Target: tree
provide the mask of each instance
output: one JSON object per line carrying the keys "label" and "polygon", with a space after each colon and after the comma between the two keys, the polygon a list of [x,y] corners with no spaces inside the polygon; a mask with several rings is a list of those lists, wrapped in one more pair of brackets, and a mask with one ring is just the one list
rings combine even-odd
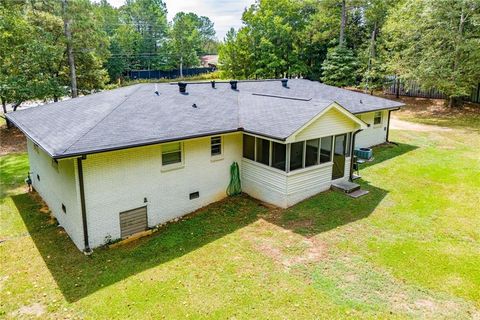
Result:
{"label": "tree", "polygon": [[6,103],[12,103],[14,112],[24,101],[31,99],[43,99],[61,96],[64,92],[61,81],[57,76],[52,76],[51,72],[63,57],[62,47],[57,45],[57,41],[61,34],[62,22],[58,17],[46,13],[33,11],[26,3],[18,2],[13,2],[0,7],[0,96],[4,112],[6,112]]}
{"label": "tree", "polygon": [[383,29],[384,34],[388,35],[387,48],[389,55],[387,62],[388,69],[406,79],[417,80],[423,88],[435,87],[445,93],[449,98],[449,106],[455,106],[463,96],[469,95],[471,91],[480,81],[480,41],[480,29],[478,23],[480,19],[480,0],[407,0],[396,7],[389,16]]}
{"label": "tree", "polygon": [[214,40],[215,33],[213,25],[209,18],[203,16],[200,17],[193,13],[178,12],[173,19],[170,31],[168,45],[170,56],[170,63],[175,66],[178,66],[180,70],[180,76],[183,76],[183,67],[195,66],[199,64],[199,58],[200,54],[205,53],[205,48],[209,42]]}
{"label": "tree", "polygon": [[331,85],[342,87],[355,85],[358,63],[357,65],[357,60],[352,50],[342,45],[335,47],[328,50],[327,58],[325,60],[322,65],[323,73],[321,80],[325,83]]}
{"label": "tree", "polygon": [[[123,51],[133,50],[134,54],[131,64],[137,68],[142,69],[160,69],[164,67],[167,53],[166,42],[168,33],[167,12],[165,4],[162,0],[128,0],[125,5],[120,8],[120,25],[123,26],[127,25],[133,28],[127,28],[119,29],[119,32],[126,31],[130,33],[129,37],[136,39],[132,47],[122,47]],[[131,35],[132,29],[139,35]]]}

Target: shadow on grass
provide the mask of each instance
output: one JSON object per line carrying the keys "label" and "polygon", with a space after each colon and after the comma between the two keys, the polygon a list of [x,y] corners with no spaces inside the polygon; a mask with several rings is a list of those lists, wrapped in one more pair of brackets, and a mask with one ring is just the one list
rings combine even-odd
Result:
{"label": "shadow on grass", "polygon": [[400,143],[397,144],[391,143],[389,144],[384,144],[373,147],[373,152],[374,160],[370,162],[366,162],[360,165],[360,170],[380,163],[402,155],[415,150],[419,148],[418,146],[408,144]]}
{"label": "shadow on grass", "polygon": [[268,210],[247,196],[241,196],[227,199],[211,205],[186,219],[176,223],[169,224],[154,235],[114,249],[101,248],[95,249],[93,254],[87,257],[77,249],[64,231],[53,223],[47,214],[38,213],[40,206],[33,196],[26,194],[20,194],[12,197],[37,248],[63,294],[69,302],[74,302],[100,289],[133,275],[184,255],[256,221],[259,215],[263,214]]}
{"label": "shadow on grass", "polygon": [[284,210],[280,215],[270,215],[265,219],[270,222],[308,238],[350,223],[366,218],[372,213],[388,192],[380,188],[368,184],[368,182],[360,181],[362,189],[370,191],[368,195],[355,199],[343,193],[335,191],[329,191],[316,195],[289,208]]}
{"label": "shadow on grass", "polygon": [[[329,191],[314,196],[288,209],[269,209],[246,195],[230,198],[210,205],[178,223],[169,224],[153,235],[114,249],[96,249],[92,256],[86,257],[77,249],[64,231],[53,223],[49,216],[39,212],[41,205],[39,199],[29,194],[22,194],[11,196],[38,250],[67,301],[74,302],[99,290],[143,271],[180,257],[209,243],[221,238],[262,218],[306,237],[312,236],[367,217],[371,214],[386,195],[388,191],[369,185],[366,181],[361,181],[362,187],[371,193],[359,199],[353,199],[342,193]],[[415,149],[413,146],[401,145],[397,148],[391,147],[377,149],[375,163],[391,158]]]}

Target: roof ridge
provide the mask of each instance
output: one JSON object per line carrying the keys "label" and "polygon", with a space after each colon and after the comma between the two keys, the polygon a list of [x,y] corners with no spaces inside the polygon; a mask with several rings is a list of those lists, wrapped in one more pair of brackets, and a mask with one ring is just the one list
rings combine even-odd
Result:
{"label": "roof ridge", "polygon": [[142,86],[138,86],[132,93],[128,94],[126,98],[116,106],[109,112],[99,121],[93,126],[83,134],[81,135],[64,150],[63,153],[67,152],[68,150],[82,138],[84,137],[95,128],[124,103],[135,93],[141,88],[142,88]]}

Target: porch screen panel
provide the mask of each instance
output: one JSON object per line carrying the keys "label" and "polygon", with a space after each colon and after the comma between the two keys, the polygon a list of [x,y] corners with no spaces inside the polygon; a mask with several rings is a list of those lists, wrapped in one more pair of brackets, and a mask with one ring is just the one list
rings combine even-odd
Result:
{"label": "porch screen panel", "polygon": [[290,171],[291,171],[302,168],[303,167],[303,163],[304,151],[303,153],[304,145],[304,141],[300,142],[292,143],[290,147]]}
{"label": "porch screen panel", "polygon": [[270,141],[265,139],[260,138],[256,138],[256,161],[263,164],[268,165],[269,165],[270,145]]}
{"label": "porch screen panel", "polygon": [[286,146],[287,145],[274,142],[272,142],[272,167],[285,171],[286,169]]}
{"label": "porch screen panel", "polygon": [[311,166],[318,164],[319,141],[319,140],[320,139],[315,139],[311,140],[306,141],[306,152],[305,165],[306,167]]}
{"label": "porch screen panel", "polygon": [[320,159],[320,163],[324,163],[329,162],[331,161],[332,147],[332,136],[328,136],[330,137],[325,137],[321,138],[321,142]]}
{"label": "porch screen panel", "polygon": [[255,137],[243,134],[243,157],[251,160],[255,160]]}

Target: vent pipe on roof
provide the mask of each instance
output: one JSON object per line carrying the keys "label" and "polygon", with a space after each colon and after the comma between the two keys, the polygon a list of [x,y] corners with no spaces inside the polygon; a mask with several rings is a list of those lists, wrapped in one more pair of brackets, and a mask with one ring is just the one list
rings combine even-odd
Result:
{"label": "vent pipe on roof", "polygon": [[237,82],[236,80],[232,80],[230,81],[231,89],[233,90],[237,90]]}
{"label": "vent pipe on roof", "polygon": [[179,90],[180,93],[186,93],[186,89],[187,83],[182,82],[178,82]]}
{"label": "vent pipe on roof", "polygon": [[281,79],[282,86],[286,88],[287,88],[288,79],[286,78],[282,78],[284,79]]}
{"label": "vent pipe on roof", "polygon": [[215,88],[215,80],[212,80],[211,83],[212,88]]}

